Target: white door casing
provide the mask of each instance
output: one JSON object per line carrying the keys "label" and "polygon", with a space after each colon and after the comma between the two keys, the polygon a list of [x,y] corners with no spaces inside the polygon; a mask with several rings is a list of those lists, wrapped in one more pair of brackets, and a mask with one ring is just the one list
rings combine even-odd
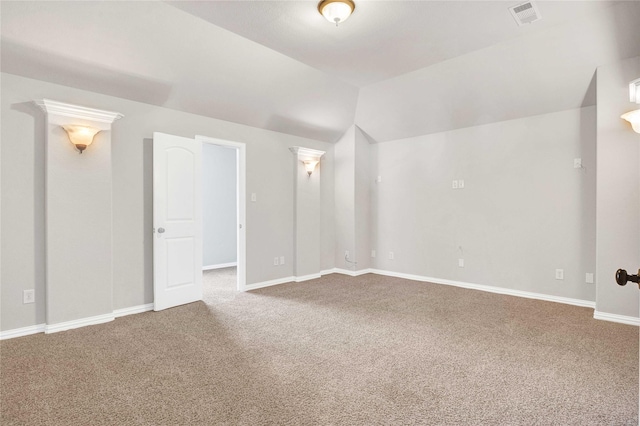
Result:
{"label": "white door casing", "polygon": [[192,139],[154,132],[153,137],[153,178],[154,274],[154,310],[157,311],[202,299],[202,143]]}
{"label": "white door casing", "polygon": [[247,290],[246,283],[246,225],[245,227],[246,209],[246,145],[243,143],[196,135],[195,139],[199,142],[212,144],[237,149],[237,220],[238,224],[237,237],[237,290],[242,291]]}

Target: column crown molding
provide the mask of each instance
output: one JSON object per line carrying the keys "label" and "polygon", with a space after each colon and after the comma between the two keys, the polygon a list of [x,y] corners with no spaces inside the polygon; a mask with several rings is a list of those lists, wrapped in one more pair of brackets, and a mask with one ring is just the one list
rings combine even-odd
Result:
{"label": "column crown molding", "polygon": [[80,119],[105,123],[111,123],[123,117],[123,114],[116,112],[101,110],[75,105],[47,99],[42,99],[34,101],[45,113]]}
{"label": "column crown molding", "polygon": [[297,146],[294,146],[289,148],[291,152],[298,156],[300,158],[314,158],[318,159],[324,155],[325,151],[316,150]]}

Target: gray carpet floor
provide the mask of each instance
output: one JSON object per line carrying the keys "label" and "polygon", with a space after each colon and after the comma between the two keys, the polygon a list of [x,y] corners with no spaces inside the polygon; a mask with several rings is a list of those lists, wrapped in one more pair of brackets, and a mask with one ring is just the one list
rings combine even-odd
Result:
{"label": "gray carpet floor", "polygon": [[39,334],[0,342],[1,425],[540,425],[638,425],[638,328],[595,320],[591,309],[372,275],[354,278],[335,274],[303,283],[293,283],[241,293],[234,292],[235,276],[233,269],[207,272],[205,300],[176,308],[124,317],[109,323],[49,335]]}

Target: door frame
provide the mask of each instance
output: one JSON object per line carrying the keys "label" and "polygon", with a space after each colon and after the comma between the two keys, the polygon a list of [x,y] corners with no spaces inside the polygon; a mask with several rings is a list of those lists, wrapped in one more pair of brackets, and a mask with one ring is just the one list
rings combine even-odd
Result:
{"label": "door frame", "polygon": [[247,291],[246,282],[246,144],[242,143],[204,136],[196,135],[194,139],[198,142],[210,144],[236,149],[237,153],[236,161],[237,191],[236,203],[237,211],[237,289],[239,291]]}

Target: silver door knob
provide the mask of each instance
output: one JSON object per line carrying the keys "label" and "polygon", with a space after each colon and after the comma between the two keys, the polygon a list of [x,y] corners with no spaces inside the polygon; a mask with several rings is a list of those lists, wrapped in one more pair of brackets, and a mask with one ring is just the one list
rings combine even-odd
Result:
{"label": "silver door knob", "polygon": [[161,227],[159,228],[158,229],[158,233],[164,233],[165,231],[165,229]]}

